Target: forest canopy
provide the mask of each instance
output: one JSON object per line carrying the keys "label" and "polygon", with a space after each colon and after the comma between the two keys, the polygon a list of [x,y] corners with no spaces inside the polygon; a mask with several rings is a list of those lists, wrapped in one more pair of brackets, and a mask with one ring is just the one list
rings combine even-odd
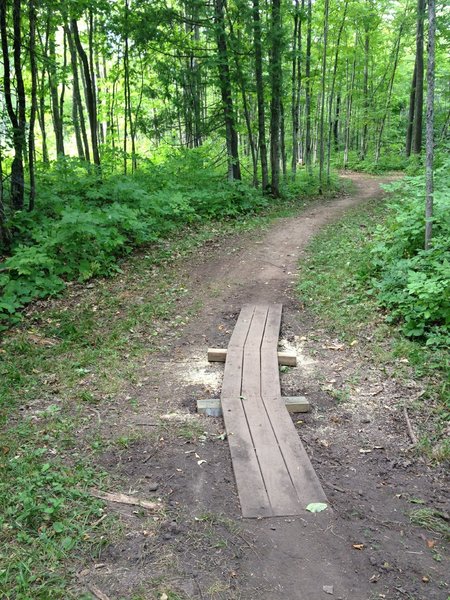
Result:
{"label": "forest canopy", "polygon": [[[322,193],[334,186],[333,169],[350,168],[374,172],[404,168],[412,174],[426,172],[428,245],[431,239],[434,166],[442,167],[449,140],[449,12],[443,1],[426,0],[290,0],[211,0],[93,0],[0,0],[1,71],[0,80],[0,243],[4,256],[0,277],[0,316],[9,321],[32,299],[59,292],[68,281],[116,271],[118,256],[138,245],[154,241],[186,223],[221,217],[233,217],[265,207],[271,199],[303,193]],[[425,229],[425,196],[420,196],[424,214],[422,224]]]}

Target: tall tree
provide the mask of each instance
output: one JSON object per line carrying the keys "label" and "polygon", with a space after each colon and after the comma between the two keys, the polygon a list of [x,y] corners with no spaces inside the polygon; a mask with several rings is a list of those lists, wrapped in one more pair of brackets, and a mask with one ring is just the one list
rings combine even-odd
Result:
{"label": "tall tree", "polygon": [[312,174],[312,158],[311,135],[311,87],[312,89],[311,80],[311,49],[312,27],[312,0],[307,0],[307,44],[306,49],[305,72],[306,81],[305,100],[306,133],[305,146],[305,159],[309,174]]}
{"label": "tall tree", "polygon": [[328,29],[329,7],[329,0],[325,0],[324,5],[323,39],[322,70],[321,99],[320,104],[319,133],[319,192],[322,193],[323,174],[324,162],[324,150],[325,146],[324,133],[324,119],[325,105],[326,77],[327,57]]}
{"label": "tall tree", "polygon": [[423,110],[423,91],[424,69],[424,24],[426,5],[426,0],[418,0],[417,9],[416,55],[416,67],[415,90],[414,119],[413,133],[412,150],[415,154],[420,154],[422,149]]}
{"label": "tall tree", "polygon": [[241,176],[238,146],[238,137],[235,124],[235,118],[233,104],[232,89],[230,72],[224,12],[225,4],[225,0],[214,0],[214,10],[215,30],[217,49],[217,66],[219,73],[219,80],[224,117],[226,134],[226,140],[228,164],[228,176],[229,180],[240,180]]}
{"label": "tall tree", "polygon": [[79,33],[77,19],[71,19],[71,29],[74,40],[81,62],[83,70],[85,82],[85,86],[86,102],[89,119],[92,149],[94,164],[100,167],[100,157],[98,143],[98,122],[94,79],[90,69],[88,57],[82,45]]}
{"label": "tall tree", "polygon": [[264,86],[263,77],[262,54],[261,24],[259,0],[253,0],[253,35],[255,62],[255,71],[258,118],[259,150],[261,165],[262,187],[263,191],[268,191],[269,185],[269,179],[267,153],[266,139]]}
{"label": "tall tree", "polygon": [[270,65],[271,75],[271,108],[270,131],[270,148],[271,170],[271,192],[274,197],[280,196],[280,138],[281,112],[282,80],[282,28],[281,5],[280,0],[272,0],[271,5],[271,61]]}
{"label": "tall tree", "polygon": [[434,190],[433,179],[434,145],[434,105],[435,83],[435,47],[436,15],[435,0],[428,0],[428,33],[427,56],[427,101],[426,124],[426,203],[425,216],[426,220],[425,231],[425,250],[429,249],[432,237],[433,199],[433,194]]}
{"label": "tall tree", "polygon": [[12,127],[14,154],[11,170],[11,202],[14,210],[22,210],[24,206],[24,191],[25,187],[23,158],[26,142],[26,101],[21,58],[22,39],[21,30],[21,0],[13,0],[12,10],[13,30],[13,62],[16,81],[15,85],[17,101],[17,110],[14,105],[12,94],[11,68],[7,27],[7,0],[0,0],[0,28],[3,62],[4,95],[8,114]]}
{"label": "tall tree", "polygon": [[64,145],[63,121],[61,117],[60,98],[58,92],[57,56],[56,51],[56,31],[57,27],[55,23],[51,28],[49,40],[48,80],[51,94],[52,116],[55,138],[57,156],[64,156],[65,152]]}
{"label": "tall tree", "polygon": [[35,206],[36,191],[35,174],[35,136],[34,132],[37,109],[37,72],[36,49],[36,13],[35,0],[29,0],[29,10],[28,14],[29,22],[29,51],[31,79],[31,95],[28,142],[28,162],[30,186],[29,203],[28,207],[29,211],[33,210]]}
{"label": "tall tree", "polygon": [[[333,123],[332,116],[332,112],[337,73],[341,39],[347,14],[348,6],[348,0],[345,0],[343,13],[336,42],[331,88],[329,96],[328,124],[329,124],[328,130],[327,149],[327,163],[326,172],[327,182],[329,185],[330,179],[331,148]],[[339,101],[336,102],[336,112],[338,116],[339,114],[340,97],[338,94]],[[335,133],[335,140],[337,140],[337,126],[338,120],[334,120],[336,130]]]}

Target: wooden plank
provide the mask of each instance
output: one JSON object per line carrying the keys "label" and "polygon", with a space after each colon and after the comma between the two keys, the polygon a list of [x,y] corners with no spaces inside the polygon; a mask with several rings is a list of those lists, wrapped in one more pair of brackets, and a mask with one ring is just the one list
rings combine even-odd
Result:
{"label": "wooden plank", "polygon": [[305,413],[310,411],[311,407],[309,401],[306,397],[302,396],[295,397],[283,397],[282,400],[289,413]]}
{"label": "wooden plank", "polygon": [[[197,399],[197,411],[199,414],[203,414],[214,417],[222,417],[221,399]],[[299,396],[295,397],[283,397],[282,399],[288,412],[293,413],[304,413],[309,411],[311,407],[308,399],[303,396]]]}
{"label": "wooden plank", "polygon": [[223,414],[237,487],[243,516],[248,517],[271,516],[272,512],[252,440],[241,398],[241,389],[244,346],[252,322],[255,307],[251,305],[245,305],[242,309],[229,343],[227,360],[225,364],[224,378],[221,399]]}
{"label": "wooden plank", "polygon": [[281,320],[281,306],[270,306],[267,319],[268,323],[267,332],[262,342],[261,351],[261,387],[262,395],[267,411],[270,416],[271,424],[275,435],[279,443],[287,469],[301,505],[304,509],[311,502],[326,502],[327,500],[321,485],[308,457],[301,441],[289,415],[283,408],[283,402],[281,398],[280,384],[275,361],[274,332],[275,328],[280,326]]}
{"label": "wooden plank", "polygon": [[220,399],[197,399],[197,413],[213,417],[222,417],[222,408]]}
{"label": "wooden plank", "polygon": [[278,364],[282,366],[288,366],[293,367],[297,366],[297,356],[295,352],[291,351],[278,351],[277,356],[278,354]]}
{"label": "wooden plank", "polygon": [[[256,306],[253,318],[244,348],[244,361],[242,375],[242,388],[243,404],[245,412],[265,486],[274,515],[282,515],[297,514],[299,509],[298,501],[277,440],[272,427],[261,396],[261,377],[260,350],[266,327],[267,317],[269,309],[268,305]],[[275,344],[274,365],[273,365],[278,378],[278,365]]]}
{"label": "wooden plank", "polygon": [[[279,365],[284,366],[288,366],[295,367],[297,364],[297,357],[295,352],[290,352],[284,351],[282,352],[278,352],[278,361]],[[209,362],[225,362],[227,355],[227,349],[213,348],[208,348],[207,354],[207,358]]]}

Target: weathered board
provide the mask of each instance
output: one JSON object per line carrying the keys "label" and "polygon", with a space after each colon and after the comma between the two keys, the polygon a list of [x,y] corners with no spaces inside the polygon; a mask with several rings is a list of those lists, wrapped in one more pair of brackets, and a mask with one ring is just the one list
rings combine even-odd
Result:
{"label": "weathered board", "polygon": [[[222,408],[220,399],[197,399],[197,411],[199,414],[203,414],[214,417],[222,417]],[[309,411],[311,407],[308,399],[302,395],[297,397],[283,397],[283,401],[288,412],[293,413],[304,413]]]}
{"label": "weathered board", "polygon": [[229,343],[226,359],[221,399],[221,403],[243,517],[283,516],[301,514],[309,503],[326,501],[326,497],[282,399],[279,377],[277,346],[281,320],[282,305],[245,305],[242,309]]}
{"label": "weathered board", "polygon": [[[278,361],[279,365],[293,367],[297,366],[297,358],[295,352],[283,351],[278,351]],[[225,362],[227,355],[227,349],[213,348],[208,348],[207,354],[207,358],[209,362]]]}

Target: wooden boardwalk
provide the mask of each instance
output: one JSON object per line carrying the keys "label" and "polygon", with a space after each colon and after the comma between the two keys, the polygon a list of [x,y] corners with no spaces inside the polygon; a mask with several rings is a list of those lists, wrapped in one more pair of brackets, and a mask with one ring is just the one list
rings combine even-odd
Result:
{"label": "wooden boardwalk", "polygon": [[301,442],[281,395],[277,349],[282,309],[282,304],[244,305],[230,340],[227,352],[221,398],[222,408],[243,517],[260,517],[298,515],[305,511],[307,505],[312,502],[326,502],[325,494]]}

